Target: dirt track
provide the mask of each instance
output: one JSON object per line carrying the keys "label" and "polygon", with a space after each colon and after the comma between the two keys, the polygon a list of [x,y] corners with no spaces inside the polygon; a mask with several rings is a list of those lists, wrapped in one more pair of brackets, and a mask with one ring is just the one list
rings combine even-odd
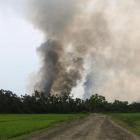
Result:
{"label": "dirt track", "polygon": [[118,126],[114,123],[106,116],[98,114],[91,114],[89,117],[79,122],[58,128],[51,130],[35,136],[35,137],[28,139],[29,140],[139,140],[135,135],[122,128]]}

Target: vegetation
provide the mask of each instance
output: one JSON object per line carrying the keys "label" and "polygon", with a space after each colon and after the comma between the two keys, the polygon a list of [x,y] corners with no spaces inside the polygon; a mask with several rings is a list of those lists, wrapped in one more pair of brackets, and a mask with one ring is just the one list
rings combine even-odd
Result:
{"label": "vegetation", "polygon": [[103,96],[93,95],[91,98],[84,101],[78,98],[74,99],[70,96],[66,94],[63,95],[63,97],[60,97],[56,95],[51,95],[45,96],[45,94],[37,91],[34,92],[32,96],[28,95],[23,96],[19,97],[15,94],[14,95],[11,91],[1,90],[0,91],[0,113],[26,113],[30,114],[33,113],[70,113],[89,112],[89,111],[93,112],[103,111],[104,105],[106,102],[104,97]]}
{"label": "vegetation", "polygon": [[26,94],[26,95],[19,97],[15,94],[14,95],[11,91],[1,90],[0,91],[0,114],[9,113],[16,114],[20,114],[22,113],[27,114],[31,114],[35,113],[39,114],[44,113],[75,113],[84,112],[82,113],[91,112],[110,112],[123,113],[127,113],[140,112],[140,103],[136,102],[133,102],[130,104],[129,105],[127,101],[122,101],[116,100],[112,103],[107,102],[104,96],[99,95],[97,94],[93,95],[88,99],[85,100],[85,101],[78,98],[74,99],[70,96],[66,94],[62,94],[64,95],[61,97],[57,95],[51,95],[45,96],[45,94],[41,92],[35,91],[32,95],[32,96]]}
{"label": "vegetation", "polygon": [[45,128],[50,127],[54,124],[61,122],[61,123],[64,122],[68,123],[74,120],[85,117],[87,115],[81,114],[29,114],[14,114],[10,115],[6,114],[8,115],[0,115],[0,139],[9,138],[15,137],[18,136],[25,134],[27,134],[33,131],[39,130]]}
{"label": "vegetation", "polygon": [[111,116],[122,121],[126,123],[130,126],[135,126],[140,124],[140,114],[138,113],[119,113],[121,114],[117,113],[119,114],[111,114]]}
{"label": "vegetation", "polygon": [[[19,97],[15,94],[10,91],[4,90],[0,90],[0,138],[9,138],[24,134],[29,133],[33,131],[42,129],[47,127],[47,128],[58,122],[64,122],[62,121],[69,123],[69,122],[74,120],[79,117],[83,117],[87,115],[81,115],[78,113],[85,114],[88,112],[105,113],[114,113],[109,115],[113,118],[113,119],[118,120],[129,126],[130,128],[140,126],[140,115],[138,112],[140,112],[140,103],[136,102],[132,102],[130,105],[127,101],[121,102],[123,101],[116,100],[112,103],[106,101],[105,97],[97,94],[93,95],[88,99],[84,100],[78,99],[80,98],[73,99],[73,97],[65,93],[61,97],[57,95],[51,95],[45,96],[45,94],[41,92],[35,91],[32,95],[28,95],[26,94],[23,96]],[[48,113],[56,113],[56,115],[52,115]],[[4,114],[13,114],[11,115],[2,115]],[[138,127],[138,131],[139,129],[140,127]]]}
{"label": "vegetation", "polygon": [[121,126],[131,131],[139,136],[140,136],[140,113],[111,113],[109,114],[108,114],[113,120],[114,121]]}

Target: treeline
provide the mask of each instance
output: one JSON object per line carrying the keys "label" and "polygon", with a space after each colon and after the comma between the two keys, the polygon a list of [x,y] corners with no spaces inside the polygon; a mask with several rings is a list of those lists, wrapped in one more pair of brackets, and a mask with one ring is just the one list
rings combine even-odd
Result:
{"label": "treeline", "polygon": [[49,95],[46,97],[44,93],[36,91],[34,92],[32,96],[26,94],[23,96],[19,97],[15,94],[10,91],[2,90],[0,90],[0,111],[1,115],[3,113],[76,113],[97,112],[140,112],[140,103],[136,102],[134,102],[130,104],[126,101],[124,102],[117,100],[116,100],[112,103],[107,102],[104,96],[99,95],[97,94],[93,95],[88,99],[85,100],[85,101],[78,98],[74,99],[70,96],[66,94],[65,94],[61,97],[60,97],[57,95]]}

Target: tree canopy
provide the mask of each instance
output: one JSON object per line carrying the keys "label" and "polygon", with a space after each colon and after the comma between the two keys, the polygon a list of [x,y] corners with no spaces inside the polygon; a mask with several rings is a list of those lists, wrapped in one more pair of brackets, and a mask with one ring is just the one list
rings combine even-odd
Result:
{"label": "tree canopy", "polygon": [[127,101],[122,101],[116,100],[112,103],[109,103],[104,96],[103,96],[96,94],[92,95],[89,99],[83,100],[79,98],[74,99],[73,97],[65,93],[63,93],[65,94],[61,97],[57,95],[52,95],[44,96],[46,95],[42,92],[38,92],[37,90],[31,95],[24,94],[26,95],[19,97],[17,95],[10,91],[6,90],[0,90],[0,111],[1,115],[3,113],[73,113],[98,112],[140,112],[140,103],[136,102],[132,102],[130,105]]}

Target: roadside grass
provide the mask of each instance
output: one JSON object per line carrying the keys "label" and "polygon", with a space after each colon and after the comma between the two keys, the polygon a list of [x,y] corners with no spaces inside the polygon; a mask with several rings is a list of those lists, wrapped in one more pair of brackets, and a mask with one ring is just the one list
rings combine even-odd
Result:
{"label": "roadside grass", "polygon": [[109,113],[111,114],[106,114],[111,117],[111,119],[119,125],[134,133],[138,136],[140,137],[140,113]]}
{"label": "roadside grass", "polygon": [[32,135],[36,133],[42,132],[43,130],[47,130],[51,128],[56,127],[61,125],[65,125],[80,119],[86,118],[87,114],[7,114],[5,115],[0,115],[0,139],[8,139],[15,140],[15,139],[19,140],[20,138],[24,138]]}

